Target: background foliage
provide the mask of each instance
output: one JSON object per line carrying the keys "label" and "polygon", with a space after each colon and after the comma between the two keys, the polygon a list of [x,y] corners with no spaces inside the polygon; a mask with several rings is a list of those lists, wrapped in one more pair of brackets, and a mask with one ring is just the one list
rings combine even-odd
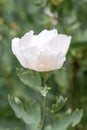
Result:
{"label": "background foliage", "polygon": [[34,95],[32,95],[32,90],[30,90],[21,83],[17,76],[16,71],[16,67],[19,67],[20,65],[16,58],[13,55],[11,51],[11,42],[12,38],[17,36],[20,37],[26,32],[30,30],[34,30],[36,34],[40,32],[44,28],[48,29],[57,28],[59,33],[63,33],[68,34],[72,36],[72,41],[69,52],[67,56],[67,60],[65,64],[64,65],[64,69],[53,71],[49,79],[49,86],[51,86],[51,93],[50,98],[53,101],[49,103],[55,102],[55,96],[61,94],[66,97],[68,97],[68,102],[66,108],[70,107],[74,110],[76,107],[81,108],[84,110],[84,115],[81,122],[74,130],[86,130],[87,128],[87,73],[87,8],[87,0],[36,0],[0,0],[0,130],[5,130],[9,128],[13,130],[17,127],[18,127],[22,130],[26,129],[25,128],[24,123],[19,120],[15,116],[8,103],[8,94],[15,95],[13,96],[17,96],[23,100],[34,99]]}

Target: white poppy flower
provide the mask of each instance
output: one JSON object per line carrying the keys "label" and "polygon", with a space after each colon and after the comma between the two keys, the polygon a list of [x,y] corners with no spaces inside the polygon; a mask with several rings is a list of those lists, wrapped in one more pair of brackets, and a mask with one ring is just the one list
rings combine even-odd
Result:
{"label": "white poppy flower", "polygon": [[14,38],[12,41],[12,50],[14,54],[17,58],[22,66],[25,68],[26,68],[41,72],[49,71],[59,69],[63,66],[63,64],[66,59],[66,54],[68,50],[70,44],[71,38],[71,36],[64,35],[60,34],[58,34],[56,29],[50,30],[46,30],[46,29],[37,35],[34,35],[34,33],[35,32],[31,31],[27,33],[21,38]]}

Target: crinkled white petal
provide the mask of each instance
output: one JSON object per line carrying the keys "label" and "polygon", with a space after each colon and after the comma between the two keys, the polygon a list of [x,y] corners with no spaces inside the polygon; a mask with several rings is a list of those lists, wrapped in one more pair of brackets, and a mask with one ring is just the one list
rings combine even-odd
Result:
{"label": "crinkled white petal", "polygon": [[45,30],[38,34],[39,35],[34,35],[32,40],[32,44],[36,45],[40,48],[41,47],[42,48],[43,47],[44,48],[46,43],[47,45],[49,41],[53,38],[58,35],[57,30],[56,29],[50,30],[50,31],[45,29]]}
{"label": "crinkled white petal", "polygon": [[55,52],[55,51],[59,52],[57,51],[61,52],[66,55],[67,52],[69,48],[71,39],[71,36],[63,35],[61,34],[55,37],[50,41],[49,40],[49,44],[46,45],[45,48],[49,48],[51,50]]}
{"label": "crinkled white petal", "polygon": [[18,38],[14,38],[12,41],[12,51],[13,53],[17,58],[22,66],[26,68],[28,67],[28,64],[27,63],[20,52],[20,48],[19,43],[20,39]]}
{"label": "crinkled white petal", "polygon": [[59,54],[58,52],[57,61],[57,66],[58,68],[56,69],[60,69],[63,65],[66,59],[65,55],[61,52]]}
{"label": "crinkled white petal", "polygon": [[24,47],[22,48],[26,47],[25,48],[33,46],[32,45],[32,38],[34,33],[35,32],[31,31],[27,33],[25,33],[25,35],[20,39],[19,43],[20,41],[20,47]]}
{"label": "crinkled white petal", "polygon": [[33,47],[24,48],[26,47],[22,48],[20,48],[20,51],[22,55],[26,61],[28,65],[28,67],[26,68],[36,70],[37,57],[39,52],[40,52],[39,48],[37,46],[33,46]]}
{"label": "crinkled white petal", "polygon": [[54,53],[54,54],[50,52],[51,53],[47,52],[49,53],[41,52],[40,53],[38,56],[37,62],[37,66],[36,70],[41,72],[44,71],[49,71],[57,69],[60,69],[62,66],[65,60],[65,55],[64,54],[60,52],[61,53]]}

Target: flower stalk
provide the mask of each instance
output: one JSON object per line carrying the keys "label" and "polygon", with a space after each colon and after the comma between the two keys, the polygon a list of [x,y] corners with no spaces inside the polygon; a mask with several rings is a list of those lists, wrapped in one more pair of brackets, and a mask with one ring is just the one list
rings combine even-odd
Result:
{"label": "flower stalk", "polygon": [[48,74],[49,73],[44,73],[43,76],[43,85],[45,92],[45,96],[43,96],[44,100],[44,104],[43,113],[42,126],[42,130],[44,130],[45,125],[46,113],[46,109],[47,99],[47,95],[48,91],[47,86]]}
{"label": "flower stalk", "polygon": [[42,130],[44,130],[45,124],[46,112],[46,106],[47,98],[47,94],[44,98],[44,109],[43,114],[43,118],[42,122],[43,120],[42,125]]}

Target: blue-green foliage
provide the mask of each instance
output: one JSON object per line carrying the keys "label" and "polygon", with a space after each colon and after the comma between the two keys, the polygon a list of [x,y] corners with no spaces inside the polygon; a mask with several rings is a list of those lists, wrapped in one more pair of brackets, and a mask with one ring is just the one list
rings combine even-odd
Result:
{"label": "blue-green foliage", "polygon": [[[67,130],[67,128],[71,125],[73,127],[78,124],[82,117],[83,113],[83,111],[81,110],[76,110],[72,113],[70,109],[68,111],[64,112],[59,112],[61,106],[61,109],[64,105],[66,101],[66,99],[64,99],[61,95],[60,97],[56,99],[56,104],[52,105],[52,110],[48,109],[50,111],[45,112],[46,116],[45,114],[45,120],[46,120],[44,124],[44,130],[47,130],[49,128],[49,130]],[[40,103],[39,105],[35,103],[28,104],[24,105],[26,106],[24,107],[22,102],[16,97],[15,98],[8,96],[9,102],[10,105],[18,118],[22,119],[25,124],[27,129],[25,130],[34,130],[32,129],[38,130],[42,130],[43,123],[40,122],[43,122],[43,118],[41,118],[41,114]],[[49,117],[50,116],[49,124],[47,118]],[[50,126],[50,128],[48,127]],[[43,117],[43,114],[42,115]]]}

